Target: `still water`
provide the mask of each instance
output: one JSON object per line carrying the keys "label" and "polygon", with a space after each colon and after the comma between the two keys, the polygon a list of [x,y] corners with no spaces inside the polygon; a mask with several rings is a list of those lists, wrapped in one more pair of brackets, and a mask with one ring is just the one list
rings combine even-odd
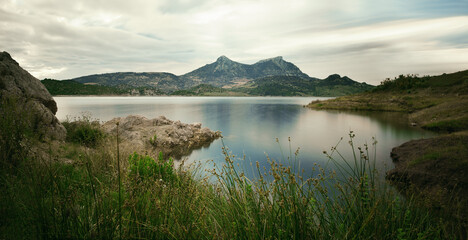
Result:
{"label": "still water", "polygon": [[400,113],[390,113],[311,110],[302,106],[312,101],[324,98],[312,97],[55,97],[58,107],[57,117],[61,120],[91,113],[92,118],[106,121],[116,117],[122,117],[132,114],[136,114],[151,118],[163,115],[173,120],[180,120],[187,123],[199,122],[210,129],[222,131],[223,140],[219,139],[215,141],[208,147],[196,150],[186,158],[188,162],[212,160],[218,163],[224,162],[222,151],[223,142],[238,159],[241,165],[246,167],[247,173],[251,172],[249,163],[258,161],[261,167],[268,166],[267,155],[272,159],[287,161],[288,156],[294,157],[294,152],[299,148],[299,153],[297,157],[301,167],[308,171],[317,163],[324,167],[329,168],[328,160],[322,151],[328,151],[339,142],[343,136],[343,141],[338,145],[338,149],[347,159],[352,160],[348,134],[351,130],[356,134],[355,145],[362,145],[367,143],[373,152],[372,141],[373,136],[378,142],[376,148],[376,164],[380,171],[384,171],[393,167],[390,154],[392,148],[412,139],[430,137],[432,133],[408,126],[407,115]]}

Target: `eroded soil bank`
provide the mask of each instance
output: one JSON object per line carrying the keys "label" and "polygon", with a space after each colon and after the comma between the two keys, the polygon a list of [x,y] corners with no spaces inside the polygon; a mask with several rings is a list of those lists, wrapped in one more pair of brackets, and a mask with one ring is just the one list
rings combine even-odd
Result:
{"label": "eroded soil bank", "polygon": [[396,185],[402,192],[410,195],[414,193],[424,200],[425,205],[447,212],[466,228],[468,224],[468,131],[426,139],[422,139],[410,141],[392,149],[391,155],[396,167],[387,173],[387,179]]}

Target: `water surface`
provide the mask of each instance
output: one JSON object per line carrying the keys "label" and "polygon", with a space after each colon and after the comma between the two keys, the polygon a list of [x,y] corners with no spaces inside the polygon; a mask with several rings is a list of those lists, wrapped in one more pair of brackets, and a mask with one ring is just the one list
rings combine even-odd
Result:
{"label": "water surface", "polygon": [[180,120],[187,123],[199,122],[213,130],[220,130],[224,136],[223,140],[216,140],[209,147],[196,150],[188,157],[188,162],[211,160],[218,163],[225,161],[222,152],[223,141],[233,154],[237,156],[241,165],[245,165],[249,169],[249,163],[259,161],[261,166],[268,166],[266,155],[275,160],[286,160],[288,156],[294,156],[295,149],[300,148],[298,158],[302,167],[308,172],[316,162],[323,166],[327,166],[327,159],[322,151],[328,151],[339,142],[343,136],[344,140],[337,146],[347,159],[351,159],[348,134],[351,130],[356,134],[355,145],[368,144],[372,146],[372,136],[378,141],[377,148],[377,167],[383,171],[394,166],[389,156],[392,148],[412,139],[433,136],[428,132],[408,126],[407,115],[400,113],[354,112],[314,110],[302,107],[307,103],[320,98],[316,97],[54,97],[58,105],[57,117],[61,120],[65,120],[67,116],[72,118],[88,112],[94,118],[104,121],[117,117],[122,117],[132,114],[142,115],[151,118],[163,115],[173,120]]}

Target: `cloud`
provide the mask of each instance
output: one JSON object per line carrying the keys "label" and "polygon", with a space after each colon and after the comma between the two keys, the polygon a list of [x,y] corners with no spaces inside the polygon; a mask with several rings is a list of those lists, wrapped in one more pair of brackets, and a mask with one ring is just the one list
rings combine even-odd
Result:
{"label": "cloud", "polygon": [[111,2],[102,0],[67,1],[49,0],[7,0],[0,3],[0,49],[10,52],[22,66],[39,78],[49,78],[66,79],[90,74],[121,71],[163,71],[183,74],[213,61],[220,55],[225,55],[234,60],[246,63],[253,63],[261,59],[280,55],[297,65],[310,76],[325,77],[333,73],[347,75],[356,80],[378,84],[382,79],[404,73],[434,74],[462,70],[468,65],[468,12],[467,1],[394,1],[372,0],[354,1],[344,0],[322,1],[294,0],[289,1],[271,0],[224,0],[175,0],[154,1],[136,0],[132,1],[116,0]]}

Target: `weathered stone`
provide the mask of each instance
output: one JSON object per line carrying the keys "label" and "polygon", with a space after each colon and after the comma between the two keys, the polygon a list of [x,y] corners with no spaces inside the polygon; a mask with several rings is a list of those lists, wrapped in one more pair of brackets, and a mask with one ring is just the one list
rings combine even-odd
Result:
{"label": "weathered stone", "polygon": [[127,144],[135,151],[146,152],[155,155],[162,151],[165,156],[169,156],[177,159],[181,157],[189,154],[195,149],[208,145],[213,141],[221,136],[220,131],[214,132],[207,128],[201,128],[201,123],[188,124],[170,120],[163,116],[152,119],[148,119],[142,116],[131,115],[123,118],[115,118],[103,124],[102,127],[104,131],[112,135],[116,135],[117,129],[117,123],[119,123],[119,137],[123,145]]}
{"label": "weathered stone", "polygon": [[[30,124],[29,124],[34,132],[45,139],[49,139],[64,140],[66,136],[66,130],[57,119],[54,114],[57,112],[57,107],[56,103],[50,94],[41,82],[26,71],[6,52],[0,52],[0,97],[2,100],[9,99],[14,101],[17,109],[20,109],[26,113],[29,118]],[[0,111],[6,109],[0,107]]]}

